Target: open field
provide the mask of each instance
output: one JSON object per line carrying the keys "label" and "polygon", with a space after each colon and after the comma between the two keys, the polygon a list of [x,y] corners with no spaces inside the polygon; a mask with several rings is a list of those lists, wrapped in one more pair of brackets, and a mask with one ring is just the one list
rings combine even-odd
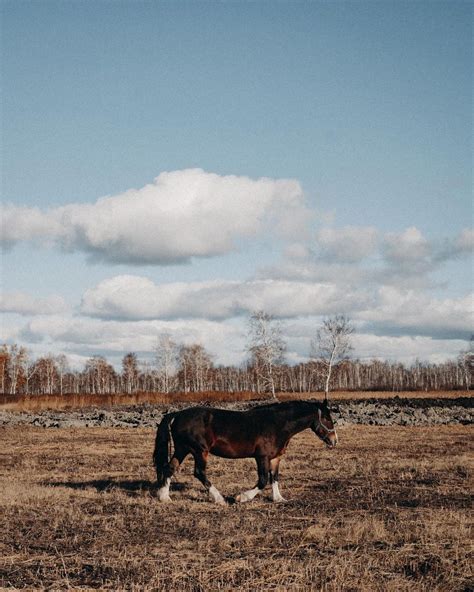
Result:
{"label": "open field", "polygon": [[[119,405],[135,405],[147,403],[167,405],[182,402],[198,403],[204,401],[215,402],[246,402],[254,400],[266,400],[269,395],[260,395],[250,392],[216,392],[166,393],[141,392],[131,394],[101,395],[91,395],[69,394],[17,396],[11,395],[0,395],[0,410],[11,411],[40,411],[48,409],[77,409],[91,407],[111,407]],[[396,396],[403,399],[453,399],[472,395],[470,391],[458,390],[456,391],[334,391],[331,395],[332,400],[343,401],[365,399],[383,399],[392,398]],[[277,393],[278,400],[283,401],[297,399],[309,399],[313,398],[322,400],[324,396],[323,392],[303,393]]]}
{"label": "open field", "polygon": [[[153,496],[153,468],[150,463],[153,445],[154,429],[106,428],[43,429],[21,426],[1,428],[1,542],[0,586],[7,588],[52,589],[177,590],[194,591],[234,590],[253,591],[260,590],[391,591],[467,591],[473,589],[470,511],[473,466],[472,453],[473,430],[471,426],[385,427],[347,425],[339,429],[340,445],[334,452],[325,448],[308,430],[293,439],[282,463],[281,488],[287,504],[273,504],[265,497],[243,505],[216,506],[206,501],[203,488],[192,476],[192,463],[188,460],[182,466],[172,504],[159,504]],[[209,467],[210,478],[225,495],[233,495],[254,484],[256,477],[253,460],[231,461],[211,457]]]}

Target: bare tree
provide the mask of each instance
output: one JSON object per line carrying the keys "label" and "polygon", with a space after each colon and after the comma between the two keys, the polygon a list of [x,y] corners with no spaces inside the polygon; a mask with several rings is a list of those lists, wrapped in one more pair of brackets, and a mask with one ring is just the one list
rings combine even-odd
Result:
{"label": "bare tree", "polygon": [[351,321],[345,315],[336,315],[324,320],[322,325],[316,335],[316,339],[312,341],[311,348],[311,358],[312,358],[322,363],[325,375],[325,399],[328,398],[330,383],[333,369],[347,359],[349,354],[352,349],[350,338],[354,331]]}
{"label": "bare tree", "polygon": [[256,369],[258,385],[256,390],[260,391],[260,380],[265,390],[270,390],[273,398],[276,398],[275,391],[275,367],[283,362],[284,355],[286,350],[286,345],[283,339],[281,323],[275,320],[273,316],[263,311],[256,311],[251,316],[249,320],[249,337],[248,350],[251,355],[253,367]]}
{"label": "bare tree", "polygon": [[157,345],[155,346],[156,364],[162,392],[168,393],[174,388],[176,381],[176,375],[179,353],[177,344],[173,341],[168,333],[165,333],[159,336]]}
{"label": "bare tree", "polygon": [[114,369],[103,356],[96,355],[88,359],[83,372],[83,376],[85,380],[86,392],[93,394],[106,394],[112,392],[113,383],[116,376]]}
{"label": "bare tree", "polygon": [[130,352],[123,357],[122,362],[122,375],[124,387],[127,394],[131,394],[132,392],[136,392],[138,384],[138,380],[139,372],[137,354]]}
{"label": "bare tree", "polygon": [[469,346],[467,349],[460,352],[458,358],[458,363],[461,368],[463,373],[465,386],[466,390],[470,390],[470,386],[472,381],[472,377],[474,370],[474,335],[472,335],[470,339]]}
{"label": "bare tree", "polygon": [[56,358],[56,363],[58,376],[59,388],[60,395],[64,394],[63,393],[64,375],[68,371],[69,367],[68,361],[67,357],[63,354],[59,354]]}
{"label": "bare tree", "polygon": [[8,370],[10,381],[10,394],[15,395],[22,381],[24,381],[24,375],[28,359],[27,350],[23,347],[19,347],[13,344],[10,348],[8,363]]}
{"label": "bare tree", "polygon": [[179,359],[181,383],[185,392],[197,392],[207,390],[208,384],[209,373],[213,366],[211,356],[202,345],[197,343],[189,345],[181,345],[179,352]]}

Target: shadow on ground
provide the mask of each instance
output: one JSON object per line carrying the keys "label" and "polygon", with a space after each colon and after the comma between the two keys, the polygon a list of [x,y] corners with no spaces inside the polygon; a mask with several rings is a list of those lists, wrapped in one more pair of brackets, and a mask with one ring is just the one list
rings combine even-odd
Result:
{"label": "shadow on ground", "polygon": [[[116,480],[111,478],[106,479],[83,481],[76,482],[66,481],[43,482],[42,485],[53,487],[64,487],[76,490],[80,490],[92,488],[99,492],[109,491],[117,489],[132,494],[144,491],[156,492],[156,481],[142,480]],[[186,486],[182,483],[171,483],[171,490],[178,491],[184,490]]]}
{"label": "shadow on ground", "polygon": [[[75,482],[57,481],[47,481],[42,483],[43,486],[54,487],[63,487],[75,490],[84,490],[92,488],[99,492],[110,492],[116,490],[120,490],[130,495],[135,495],[144,492],[149,492],[155,497],[157,490],[156,481],[140,480],[130,480],[126,481],[111,479],[102,479],[100,480],[95,480]],[[183,483],[176,482],[170,484],[170,491],[178,492],[186,490],[187,486]],[[236,504],[235,496],[224,496],[225,501],[229,504]]]}

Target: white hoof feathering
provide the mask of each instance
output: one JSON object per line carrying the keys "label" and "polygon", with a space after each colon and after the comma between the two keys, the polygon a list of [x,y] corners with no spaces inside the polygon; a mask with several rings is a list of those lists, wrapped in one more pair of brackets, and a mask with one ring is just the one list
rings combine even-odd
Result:
{"label": "white hoof feathering", "polygon": [[256,495],[262,491],[256,487],[254,488],[246,491],[237,496],[236,501],[240,503],[248,502],[249,501],[253,500]]}
{"label": "white hoof feathering", "polygon": [[222,505],[226,504],[225,500],[221,494],[214,485],[209,488],[209,496],[211,501],[218,504]]}
{"label": "white hoof feathering", "polygon": [[171,479],[167,478],[164,486],[158,489],[158,500],[161,502],[167,502],[171,501],[171,499],[169,495],[169,491]]}
{"label": "white hoof feathering", "polygon": [[279,490],[279,487],[278,482],[274,482],[273,484],[272,482],[272,497],[274,502],[283,502],[287,501],[281,494]]}

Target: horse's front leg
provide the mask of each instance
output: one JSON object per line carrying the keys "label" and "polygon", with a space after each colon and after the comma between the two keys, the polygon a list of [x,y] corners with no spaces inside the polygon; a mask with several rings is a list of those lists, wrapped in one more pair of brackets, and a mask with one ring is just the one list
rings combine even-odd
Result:
{"label": "horse's front leg", "polygon": [[268,456],[258,456],[256,458],[258,474],[258,481],[256,487],[253,488],[242,493],[236,497],[236,501],[241,503],[251,501],[255,496],[263,491],[268,482],[269,471],[270,467],[270,462]]}
{"label": "horse's front leg", "polygon": [[270,471],[269,473],[270,477],[270,481],[272,488],[272,496],[274,502],[285,502],[286,500],[281,494],[279,488],[279,466],[281,457],[276,457],[270,461]]}
{"label": "horse's front leg", "polygon": [[222,505],[226,503],[224,498],[214,485],[212,485],[207,476],[206,472],[208,452],[204,450],[203,452],[199,452],[194,455],[195,465],[194,476],[205,486],[208,491],[210,499],[215,503]]}

